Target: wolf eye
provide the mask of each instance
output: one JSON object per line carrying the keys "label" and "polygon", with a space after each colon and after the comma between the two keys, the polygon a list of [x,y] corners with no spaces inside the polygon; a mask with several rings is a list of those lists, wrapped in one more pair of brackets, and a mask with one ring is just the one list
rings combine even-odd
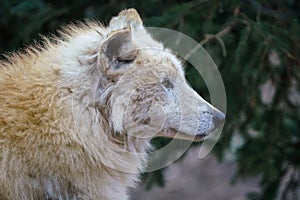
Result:
{"label": "wolf eye", "polygon": [[171,88],[172,90],[173,86],[169,79],[168,78],[164,78],[166,79],[163,79],[162,84],[163,84],[165,88]]}

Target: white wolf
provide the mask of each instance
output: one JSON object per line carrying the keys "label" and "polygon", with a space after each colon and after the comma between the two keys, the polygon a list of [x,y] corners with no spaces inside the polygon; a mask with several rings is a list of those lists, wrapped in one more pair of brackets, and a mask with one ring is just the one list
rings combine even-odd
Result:
{"label": "white wolf", "polygon": [[53,40],[46,39],[43,45],[29,48],[23,53],[16,53],[8,57],[8,61],[3,61],[0,65],[0,200],[65,199],[121,200],[128,199],[126,188],[134,186],[138,179],[138,174],[128,172],[142,170],[147,160],[147,155],[132,156],[124,151],[144,153],[149,147],[149,140],[156,136],[173,137],[197,141],[202,139],[221,125],[224,120],[224,114],[216,109],[200,97],[186,82],[181,64],[175,56],[147,33],[137,12],[133,9],[123,10],[117,17],[112,18],[108,27],[104,27],[98,23],[92,22],[68,26],[61,32],[62,36]]}

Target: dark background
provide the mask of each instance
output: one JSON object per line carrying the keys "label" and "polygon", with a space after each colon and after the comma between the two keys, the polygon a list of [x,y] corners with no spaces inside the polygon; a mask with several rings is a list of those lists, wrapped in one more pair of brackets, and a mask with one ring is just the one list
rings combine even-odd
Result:
{"label": "dark background", "polygon": [[[241,1],[233,0],[204,0],[194,1],[172,0],[127,1],[65,0],[54,1],[38,0],[0,0],[0,53],[14,51],[32,44],[34,40],[39,41],[39,34],[47,35],[54,34],[61,26],[77,20],[90,19],[96,19],[107,25],[111,17],[117,15],[120,10],[131,7],[137,8],[146,26],[164,27],[177,30],[188,35],[198,41],[202,41],[203,46],[209,53],[219,68],[225,84],[227,96],[227,118],[222,135],[213,152],[220,162],[215,164],[220,166],[225,159],[229,151],[236,167],[232,180],[232,184],[244,177],[256,177],[260,183],[258,192],[250,193],[244,198],[250,199],[275,200],[288,199],[295,200],[300,198],[299,186],[300,142],[300,65],[299,52],[300,44],[300,28],[299,24],[300,6],[300,1],[294,0],[245,0]],[[205,98],[209,100],[209,95],[205,86],[196,75],[195,70],[187,64],[186,73],[188,79],[196,90]],[[154,185],[164,186],[164,169],[150,174],[143,174],[143,178],[146,188],[150,189]],[[159,145],[164,144],[165,140],[159,139]]]}

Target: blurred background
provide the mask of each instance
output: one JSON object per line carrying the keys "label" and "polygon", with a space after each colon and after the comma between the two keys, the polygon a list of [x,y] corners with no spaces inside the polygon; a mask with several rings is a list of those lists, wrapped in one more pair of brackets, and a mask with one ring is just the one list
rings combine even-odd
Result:
{"label": "blurred background", "polygon": [[[202,200],[266,200],[270,199],[279,200],[295,200],[300,199],[300,176],[299,172],[300,156],[300,51],[300,1],[296,0],[225,0],[201,0],[195,1],[173,0],[150,0],[146,1],[136,0],[125,1],[113,0],[106,1],[94,0],[0,0],[0,53],[18,50],[41,39],[39,34],[46,35],[57,34],[56,30],[68,23],[86,19],[93,19],[101,21],[104,25],[108,24],[110,18],[123,9],[133,7],[138,10],[146,26],[164,27],[179,31],[191,37],[200,43],[209,53],[221,72],[227,93],[227,118],[221,137],[211,153],[203,159],[198,159],[198,154],[201,144],[194,144],[185,156],[172,165],[164,169],[150,173],[141,174],[143,182],[138,188],[131,191],[132,198],[136,200],[165,200],[169,199]],[[208,91],[199,74],[187,62],[186,67],[186,75],[193,88],[206,99],[210,100]],[[163,146],[168,140],[159,138],[152,142],[158,147]],[[6,59],[2,54],[1,58]]]}

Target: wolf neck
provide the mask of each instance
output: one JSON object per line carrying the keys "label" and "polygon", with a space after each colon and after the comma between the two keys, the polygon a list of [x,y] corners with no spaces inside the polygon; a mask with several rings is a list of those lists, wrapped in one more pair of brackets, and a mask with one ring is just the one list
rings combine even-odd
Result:
{"label": "wolf neck", "polygon": [[131,136],[126,133],[118,134],[120,133],[115,133],[110,137],[112,137],[111,142],[113,142],[117,145],[122,149],[128,152],[135,153],[145,153],[149,150],[151,149],[150,141],[149,139],[139,138]]}

